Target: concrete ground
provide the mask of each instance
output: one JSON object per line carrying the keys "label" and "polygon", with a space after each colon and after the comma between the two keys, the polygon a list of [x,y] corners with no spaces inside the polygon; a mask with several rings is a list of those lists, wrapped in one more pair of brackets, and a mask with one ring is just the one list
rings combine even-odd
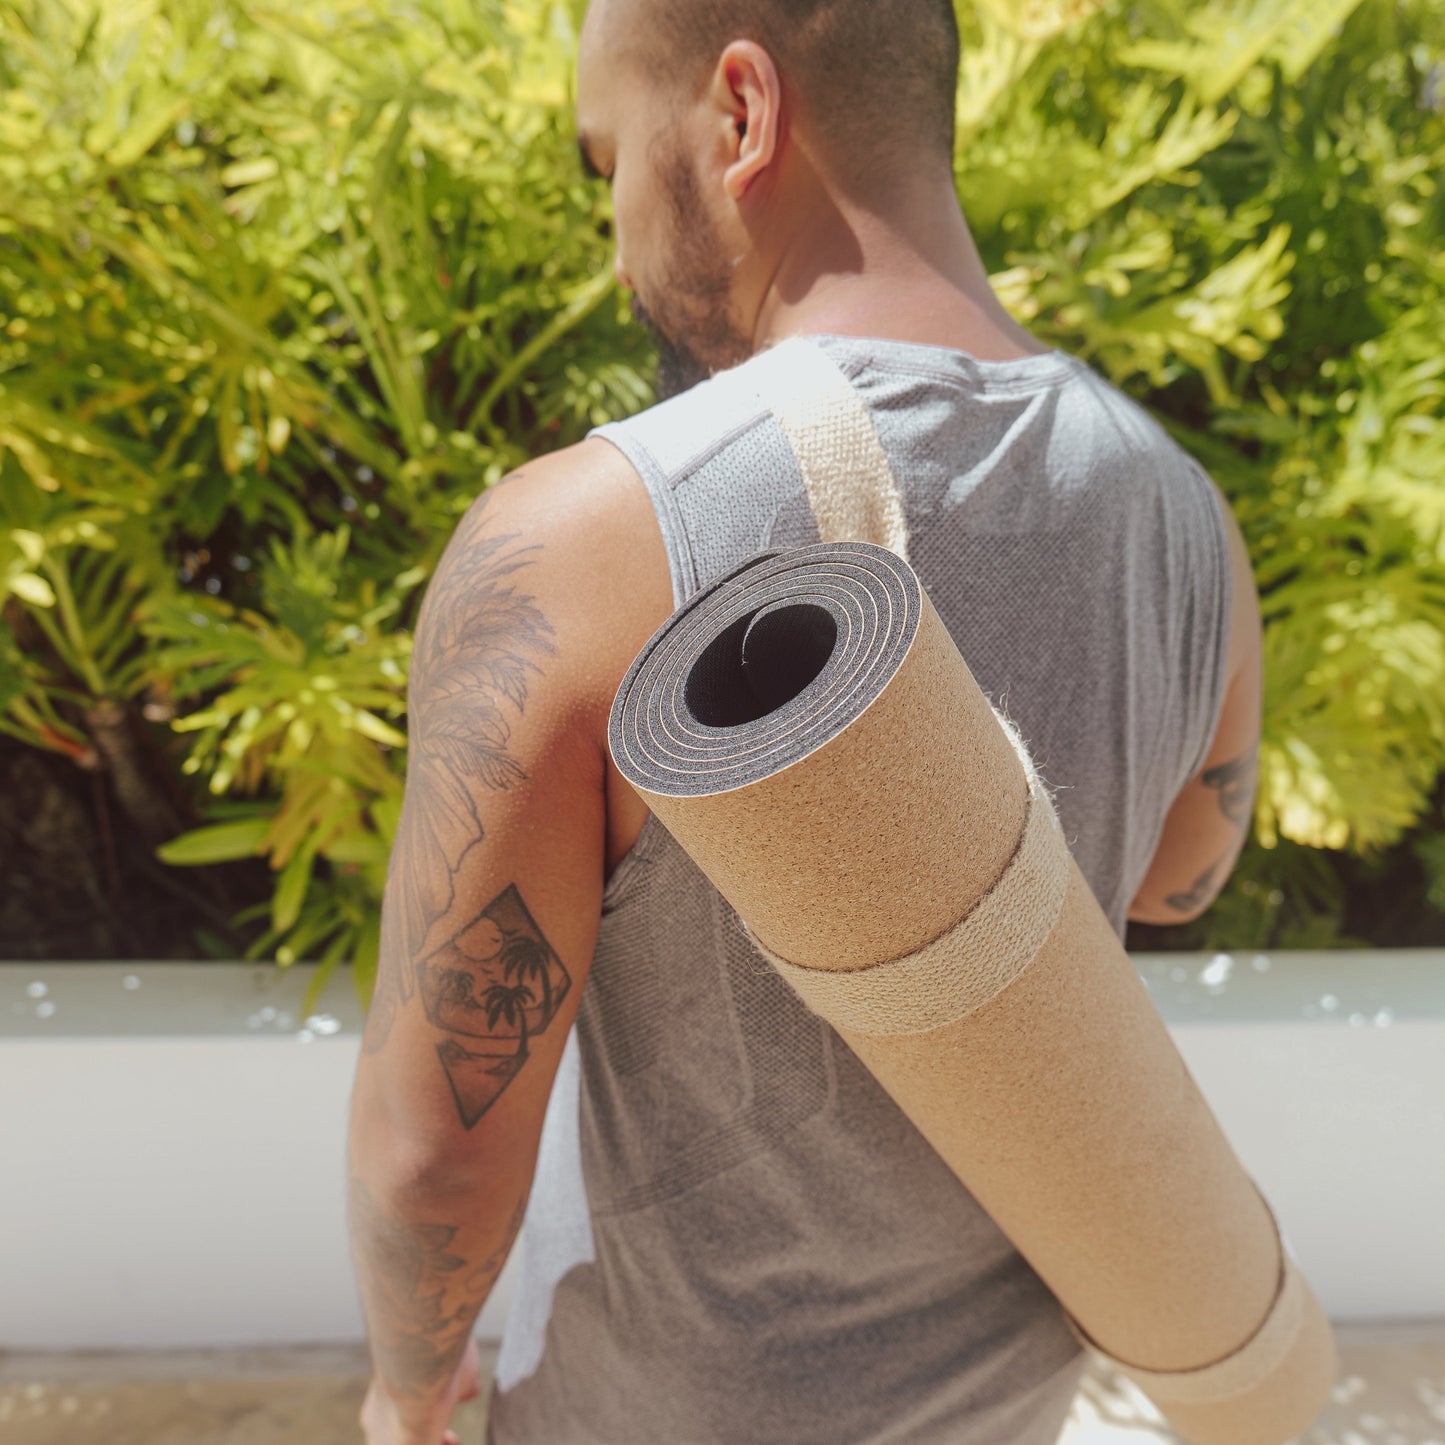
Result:
{"label": "concrete ground", "polygon": [[[179,1352],[131,1355],[104,1353],[40,1354],[0,1351],[0,1439],[7,1445],[362,1445],[356,1418],[365,1387],[366,1355],[360,1348],[310,1348]],[[1343,1366],[1331,1404],[1299,1445],[1445,1445],[1445,1321],[1336,1326]],[[1058,1445],[1173,1445],[1177,1440],[1133,1385],[1094,1363],[1086,1373],[1075,1410]],[[484,1420],[481,1400],[462,1407],[454,1424],[464,1445],[480,1445]]]}

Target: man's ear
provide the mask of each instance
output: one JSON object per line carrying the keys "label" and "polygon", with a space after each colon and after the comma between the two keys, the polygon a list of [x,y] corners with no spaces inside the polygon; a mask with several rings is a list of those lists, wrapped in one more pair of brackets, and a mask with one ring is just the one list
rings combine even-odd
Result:
{"label": "man's ear", "polygon": [[782,119],[782,88],[779,74],[768,52],[752,41],[740,40],[729,43],[719,57],[713,80],[713,97],[724,132],[723,142],[726,161],[723,176],[724,186],[734,201],[740,200],[756,178],[767,170],[777,153]]}

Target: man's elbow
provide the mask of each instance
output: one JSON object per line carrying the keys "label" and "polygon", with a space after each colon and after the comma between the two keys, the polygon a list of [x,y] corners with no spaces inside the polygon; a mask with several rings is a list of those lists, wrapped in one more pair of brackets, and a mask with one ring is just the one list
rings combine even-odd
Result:
{"label": "man's elbow", "polygon": [[[347,1134],[347,1159],[351,1172],[363,1174],[390,1193],[432,1193],[470,1187],[476,1177],[496,1168],[496,1158],[483,1158],[488,1140],[462,1136],[460,1128],[440,1113],[426,1088],[401,1088],[406,1071],[394,1068],[390,1080],[380,1064],[364,1060],[352,1096]],[[411,1108],[403,1111],[394,1100],[395,1091],[409,1097]]]}
{"label": "man's elbow", "polygon": [[1186,885],[1167,890],[1155,887],[1139,893],[1131,904],[1127,915],[1128,921],[1155,926],[1175,926],[1195,921],[1206,913],[1217,899],[1232,871],[1233,855],[1207,869]]}
{"label": "man's elbow", "polygon": [[1215,897],[1211,897],[1202,902],[1178,906],[1171,906],[1157,902],[1137,900],[1130,907],[1127,913],[1127,920],[1132,923],[1163,927],[1176,926],[1194,921],[1204,915],[1214,903]]}
{"label": "man's elbow", "polygon": [[456,1196],[466,1199],[510,1168],[514,1161],[500,1154],[485,1159],[477,1152],[454,1151],[449,1153],[417,1148],[411,1140],[391,1130],[375,1131],[352,1131],[347,1157],[348,1173],[352,1178],[364,1178],[377,1195],[399,1199],[438,1199]]}

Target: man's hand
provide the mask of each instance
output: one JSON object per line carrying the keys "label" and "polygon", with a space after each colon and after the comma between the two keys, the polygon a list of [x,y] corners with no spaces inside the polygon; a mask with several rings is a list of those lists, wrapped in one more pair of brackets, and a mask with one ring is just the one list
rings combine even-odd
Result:
{"label": "man's hand", "polygon": [[475,1339],[470,1337],[465,1353],[446,1394],[438,1404],[429,1408],[424,1417],[409,1411],[406,1402],[396,1400],[387,1393],[376,1378],[372,1379],[359,1416],[366,1445],[460,1445],[459,1437],[448,1427],[453,1410],[458,1403],[476,1398],[481,1394],[482,1382],[480,1354]]}

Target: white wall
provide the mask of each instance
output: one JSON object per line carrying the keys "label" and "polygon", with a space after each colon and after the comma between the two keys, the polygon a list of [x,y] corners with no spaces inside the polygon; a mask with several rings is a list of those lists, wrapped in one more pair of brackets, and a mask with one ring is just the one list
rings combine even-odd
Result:
{"label": "white wall", "polygon": [[[0,974],[0,1349],[165,1348],[358,1340],[364,1333],[345,1231],[345,1122],[362,1021],[348,982],[328,990],[316,1028],[305,1029],[298,1010],[309,974],[261,965],[4,965]],[[499,1336],[516,1273],[511,1261],[478,1322],[482,1336]]]}
{"label": "white wall", "polygon": [[[357,1340],[362,1332],[344,1225],[344,1127],[361,1019],[345,983],[326,996],[327,1015],[301,1034],[295,1013],[307,975],[259,965],[4,965],[0,971],[0,1349],[161,1348]],[[1175,956],[1135,959],[1180,1049],[1245,1165],[1267,1194],[1317,1294],[1336,1320],[1445,1316],[1445,954],[1274,955],[1266,972],[1237,957],[1223,985],[1220,962]],[[478,1333],[497,1336],[513,1283],[515,1257],[485,1310]]]}
{"label": "white wall", "polygon": [[1310,1283],[1333,1319],[1354,1321],[1445,1316],[1445,1036],[1445,1020],[1396,1023],[1388,1033],[1323,1024],[1265,1025],[1234,1024],[1170,1025],[1176,1043],[1243,1163],[1268,1197]]}

